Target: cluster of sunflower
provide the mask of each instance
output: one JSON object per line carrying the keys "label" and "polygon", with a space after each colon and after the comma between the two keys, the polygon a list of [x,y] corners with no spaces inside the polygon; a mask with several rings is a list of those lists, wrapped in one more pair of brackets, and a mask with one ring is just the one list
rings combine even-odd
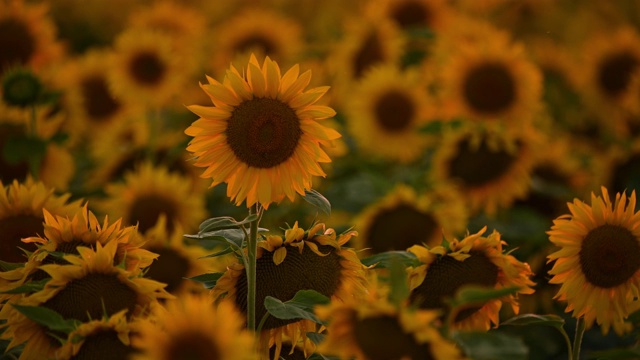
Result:
{"label": "cluster of sunflower", "polygon": [[[147,359],[214,358],[493,359],[579,357],[581,347],[589,356],[636,357],[640,263],[640,221],[634,190],[640,189],[640,6],[633,0],[583,3],[577,0],[374,0],[305,2],[289,0],[230,1],[56,0],[0,0],[0,257],[0,350],[9,358],[34,359],[124,358]],[[541,334],[516,325],[551,326],[561,331]],[[572,345],[566,331],[576,330]]]}

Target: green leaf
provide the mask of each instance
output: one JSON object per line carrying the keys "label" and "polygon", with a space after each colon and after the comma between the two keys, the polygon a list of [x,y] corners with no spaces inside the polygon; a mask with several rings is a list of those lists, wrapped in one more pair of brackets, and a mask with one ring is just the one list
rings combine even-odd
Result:
{"label": "green leaf", "polygon": [[396,256],[391,256],[389,267],[389,278],[390,288],[389,299],[393,304],[399,305],[408,298],[410,292],[407,280],[406,270],[406,266],[404,265],[400,256],[396,254]]}
{"label": "green leaf", "polygon": [[434,37],[435,33],[430,29],[426,27],[413,27],[406,30],[407,35],[411,38],[417,39],[419,38],[426,39],[430,39]]}
{"label": "green leaf", "polygon": [[214,287],[219,279],[223,276],[224,272],[218,272],[214,273],[209,273],[203,274],[188,278],[184,278],[186,279],[198,282],[202,284],[206,289],[210,289]]}
{"label": "green leaf", "polygon": [[331,215],[331,205],[329,201],[321,194],[313,189],[309,190],[305,190],[305,196],[302,196],[304,200],[313,205],[326,215]]}
{"label": "green leaf", "polygon": [[466,356],[475,360],[524,360],[528,359],[529,350],[521,338],[512,336],[498,332],[459,332],[453,334],[453,339],[459,344]]}
{"label": "green leaf", "polygon": [[500,289],[496,289],[473,285],[467,285],[459,289],[454,298],[449,302],[453,308],[468,306],[479,305],[486,303],[488,301],[516,293],[521,288],[517,287],[509,287]]}
{"label": "green leaf", "polygon": [[361,260],[362,263],[367,266],[376,265],[375,268],[389,268],[392,262],[398,261],[405,267],[415,267],[421,265],[420,261],[414,254],[407,251],[389,251],[387,252],[379,253]]}
{"label": "green leaf", "polygon": [[199,227],[199,234],[203,234],[215,230],[230,229],[234,229],[238,228],[243,225],[258,220],[258,214],[252,214],[247,217],[241,221],[236,221],[234,218],[226,216],[210,218],[202,222]]}
{"label": "green leaf", "polygon": [[517,326],[523,326],[536,325],[549,326],[561,329],[563,327],[565,322],[563,318],[557,315],[550,314],[550,315],[527,314],[523,314],[509,319],[501,323],[500,326],[508,325]]}
{"label": "green leaf", "polygon": [[443,129],[445,122],[440,120],[434,120],[428,122],[424,125],[419,128],[417,132],[424,134],[431,134],[436,135],[441,133]]}
{"label": "green leaf", "polygon": [[333,356],[328,356],[317,353],[313,353],[306,359],[309,360],[339,360],[340,358]]}
{"label": "green leaf", "polygon": [[80,321],[73,319],[65,319],[58,313],[48,308],[37,306],[24,306],[15,304],[11,304],[15,309],[31,320],[46,327],[50,330],[63,332],[68,334],[76,328]]}
{"label": "green leaf", "polygon": [[326,335],[320,333],[312,332],[307,332],[306,335],[315,345],[319,344],[325,340],[326,336]]}
{"label": "green leaf", "polygon": [[8,271],[9,271],[24,267],[25,263],[14,263],[2,261],[0,259],[0,268],[3,272]]}
{"label": "green leaf", "polygon": [[47,282],[51,279],[50,278],[47,278],[36,281],[31,281],[15,288],[7,290],[0,292],[0,294],[14,294],[33,293],[42,290]]}
{"label": "green leaf", "polygon": [[315,322],[319,324],[324,324],[321,320],[316,317],[313,311],[314,306],[320,304],[327,304],[331,301],[329,298],[313,290],[299,290],[291,300],[284,302],[271,296],[267,296],[264,301],[264,305],[269,314],[279,319],[287,320],[290,319],[307,319]]}
{"label": "green leaf", "polygon": [[588,359],[607,360],[621,360],[636,359],[640,359],[640,349],[622,349],[612,349],[604,351],[594,352],[589,355]]}
{"label": "green leaf", "polygon": [[229,245],[228,247],[220,251],[198,258],[200,259],[217,257],[225,255],[233,252],[234,250]]}

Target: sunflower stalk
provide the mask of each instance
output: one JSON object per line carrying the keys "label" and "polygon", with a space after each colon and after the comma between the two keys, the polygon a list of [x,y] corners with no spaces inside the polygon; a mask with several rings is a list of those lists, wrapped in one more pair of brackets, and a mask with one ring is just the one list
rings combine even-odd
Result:
{"label": "sunflower stalk", "polygon": [[[257,239],[258,227],[260,219],[260,215],[258,218],[250,222],[250,229],[247,244],[247,257],[246,270],[248,291],[247,292],[247,328],[253,331],[256,329],[256,275],[257,253]],[[257,202],[249,209],[249,215],[258,214],[259,209]]]}
{"label": "sunflower stalk", "polygon": [[580,359],[580,351],[583,338],[585,330],[585,322],[583,317],[577,317],[576,328],[574,340],[572,348],[572,351],[570,351],[570,360],[576,360]]}

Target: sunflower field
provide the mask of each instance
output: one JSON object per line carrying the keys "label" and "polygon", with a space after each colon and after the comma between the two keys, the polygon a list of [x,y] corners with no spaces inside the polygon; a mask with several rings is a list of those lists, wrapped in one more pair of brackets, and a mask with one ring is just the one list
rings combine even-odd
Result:
{"label": "sunflower field", "polygon": [[640,171],[640,2],[633,0],[590,1],[568,0],[161,0],[0,0],[0,360],[155,360],[299,360],[472,360],[640,359]]}

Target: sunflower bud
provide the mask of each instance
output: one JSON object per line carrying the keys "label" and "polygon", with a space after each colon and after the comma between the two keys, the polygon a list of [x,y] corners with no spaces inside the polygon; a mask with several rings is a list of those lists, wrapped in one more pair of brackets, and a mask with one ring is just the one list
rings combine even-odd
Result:
{"label": "sunflower bud", "polygon": [[3,101],[10,105],[20,107],[25,107],[36,104],[42,92],[43,87],[37,76],[32,73],[29,69],[21,68],[17,68],[6,72],[2,79],[2,91]]}

